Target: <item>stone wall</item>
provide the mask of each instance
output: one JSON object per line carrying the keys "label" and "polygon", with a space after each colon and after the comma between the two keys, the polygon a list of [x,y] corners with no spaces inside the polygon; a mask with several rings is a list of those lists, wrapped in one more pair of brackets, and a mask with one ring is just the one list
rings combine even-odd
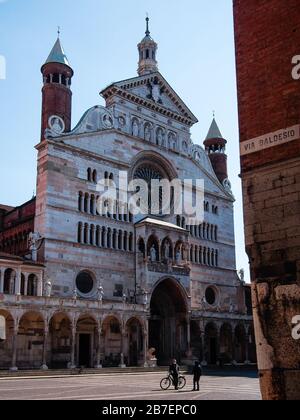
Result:
{"label": "stone wall", "polygon": [[[300,138],[292,141],[241,156],[245,222],[246,245],[251,265],[251,274],[253,285],[253,300],[256,334],[262,393],[265,399],[300,399],[300,372],[299,368],[300,348],[300,341],[292,338],[292,318],[300,313],[299,291],[300,287],[300,233],[299,229],[300,211]],[[234,0],[234,9],[240,128],[240,139],[241,143],[260,137],[269,141],[267,134],[286,129],[300,124],[300,82],[292,77],[292,58],[300,53],[300,9],[298,0]]]}

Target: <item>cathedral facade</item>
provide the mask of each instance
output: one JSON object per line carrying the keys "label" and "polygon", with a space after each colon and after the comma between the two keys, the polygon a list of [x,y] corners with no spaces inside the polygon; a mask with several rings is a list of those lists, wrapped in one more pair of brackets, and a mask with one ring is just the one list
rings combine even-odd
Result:
{"label": "cathedral facade", "polygon": [[[87,110],[75,128],[71,129],[72,80],[73,72],[58,38],[42,70],[43,85],[41,142],[37,146],[38,153],[36,198],[17,209],[0,206],[0,315],[6,320],[5,339],[0,345],[0,368],[74,368],[82,365],[90,368],[165,365],[175,356],[181,364],[189,364],[196,360],[213,365],[219,362],[248,364],[255,361],[255,348],[248,288],[236,272],[234,228],[234,200],[227,174],[226,143],[214,118],[203,147],[193,143],[190,129],[198,120],[157,69],[157,45],[151,37],[147,20],[146,35],[138,45],[139,57],[138,76],[111,84],[101,92],[106,106],[97,105]],[[149,186],[153,180],[203,180],[205,191],[203,202],[204,220],[193,224],[186,214],[152,215],[150,211],[142,217],[134,215],[126,202],[118,201],[104,213],[99,207],[99,180],[119,185],[121,173],[126,173],[128,180],[141,179]]]}

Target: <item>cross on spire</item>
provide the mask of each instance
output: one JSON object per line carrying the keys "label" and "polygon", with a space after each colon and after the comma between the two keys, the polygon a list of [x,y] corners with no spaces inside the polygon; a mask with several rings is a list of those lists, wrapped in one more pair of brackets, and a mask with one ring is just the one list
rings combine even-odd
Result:
{"label": "cross on spire", "polygon": [[145,32],[148,37],[150,34],[149,25],[149,21],[150,21],[148,13],[146,13],[146,32]]}
{"label": "cross on spire", "polygon": [[57,29],[58,39],[60,37],[61,29],[61,28],[59,25]]}

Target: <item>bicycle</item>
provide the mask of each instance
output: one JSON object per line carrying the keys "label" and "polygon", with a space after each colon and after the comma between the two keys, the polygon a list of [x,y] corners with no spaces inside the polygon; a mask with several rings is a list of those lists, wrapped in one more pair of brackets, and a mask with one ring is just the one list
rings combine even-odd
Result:
{"label": "bicycle", "polygon": [[[174,387],[174,381],[171,375],[170,375],[167,377],[162,379],[160,383],[160,386],[163,391],[165,391],[169,389],[173,384]],[[178,389],[181,390],[186,386],[186,378],[183,376],[179,376],[178,381]]]}

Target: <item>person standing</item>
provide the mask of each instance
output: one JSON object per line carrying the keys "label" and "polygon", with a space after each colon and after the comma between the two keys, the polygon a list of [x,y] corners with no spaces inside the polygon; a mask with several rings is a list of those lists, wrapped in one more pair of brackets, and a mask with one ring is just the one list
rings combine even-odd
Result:
{"label": "person standing", "polygon": [[193,369],[193,373],[194,377],[193,382],[194,386],[193,391],[200,391],[200,380],[203,374],[202,368],[200,363],[199,362],[195,362],[195,365]]}
{"label": "person standing", "polygon": [[170,364],[169,372],[172,378],[174,384],[175,390],[178,390],[179,376],[180,368],[178,364],[176,359],[173,359],[171,366]]}

